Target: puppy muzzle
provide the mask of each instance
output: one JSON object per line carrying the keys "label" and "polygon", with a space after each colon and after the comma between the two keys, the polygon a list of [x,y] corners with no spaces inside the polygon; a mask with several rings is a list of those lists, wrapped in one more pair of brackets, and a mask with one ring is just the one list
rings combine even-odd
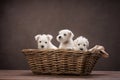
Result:
{"label": "puppy muzzle", "polygon": [[41,44],[41,48],[44,48],[43,44],[42,46]]}
{"label": "puppy muzzle", "polygon": [[83,51],[83,48],[80,48],[81,51]]}
{"label": "puppy muzzle", "polygon": [[61,39],[63,37],[60,36],[57,38]]}

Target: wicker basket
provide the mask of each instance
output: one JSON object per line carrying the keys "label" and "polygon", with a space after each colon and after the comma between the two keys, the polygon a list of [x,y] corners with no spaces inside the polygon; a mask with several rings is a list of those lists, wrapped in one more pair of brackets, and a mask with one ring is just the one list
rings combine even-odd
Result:
{"label": "wicker basket", "polygon": [[30,68],[34,74],[71,74],[86,75],[90,74],[96,63],[98,59],[102,56],[100,51],[96,53],[91,53],[90,51],[86,52],[83,53],[79,51],[69,50],[59,50],[61,49],[55,50],[47,50],[31,49],[23,49],[22,51],[25,55],[28,61],[28,65],[29,63]]}

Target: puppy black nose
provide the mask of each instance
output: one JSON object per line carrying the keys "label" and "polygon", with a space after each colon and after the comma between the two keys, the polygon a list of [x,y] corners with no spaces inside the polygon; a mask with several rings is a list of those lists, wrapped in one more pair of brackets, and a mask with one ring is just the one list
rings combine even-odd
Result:
{"label": "puppy black nose", "polygon": [[80,50],[83,50],[83,48],[80,48]]}
{"label": "puppy black nose", "polygon": [[62,36],[59,36],[59,40],[61,37]]}
{"label": "puppy black nose", "polygon": [[41,47],[42,48],[44,48],[43,44]]}

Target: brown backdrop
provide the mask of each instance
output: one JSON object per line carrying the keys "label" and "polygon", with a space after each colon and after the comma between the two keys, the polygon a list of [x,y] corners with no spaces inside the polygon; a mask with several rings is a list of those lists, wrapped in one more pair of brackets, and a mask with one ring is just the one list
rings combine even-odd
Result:
{"label": "brown backdrop", "polygon": [[106,51],[110,54],[110,58],[106,59],[101,58],[97,64],[95,68],[97,70],[120,70],[120,51],[119,53],[120,45],[120,2],[113,0],[97,0],[46,0],[4,0],[0,2],[0,69],[28,69],[28,66],[24,56],[21,52],[22,49],[27,48],[37,48],[37,45],[34,39],[35,34],[40,34],[47,33],[51,34],[55,37],[52,41],[57,47],[59,44],[56,40],[55,36],[56,37],[59,30],[67,28],[71,30],[72,30],[75,35],[74,40],[77,36],[82,35],[88,38],[90,43],[90,47],[92,47],[96,44],[98,44],[103,45],[106,49]]}

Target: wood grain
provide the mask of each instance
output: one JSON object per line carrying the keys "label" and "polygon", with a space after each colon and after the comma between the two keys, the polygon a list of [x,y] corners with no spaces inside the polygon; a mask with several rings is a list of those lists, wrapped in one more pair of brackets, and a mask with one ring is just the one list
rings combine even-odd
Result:
{"label": "wood grain", "polygon": [[120,80],[120,71],[93,71],[91,75],[87,76],[83,76],[73,75],[35,75],[29,70],[0,70],[0,80],[97,80],[95,79],[100,80],[107,80],[105,79],[110,80]]}

